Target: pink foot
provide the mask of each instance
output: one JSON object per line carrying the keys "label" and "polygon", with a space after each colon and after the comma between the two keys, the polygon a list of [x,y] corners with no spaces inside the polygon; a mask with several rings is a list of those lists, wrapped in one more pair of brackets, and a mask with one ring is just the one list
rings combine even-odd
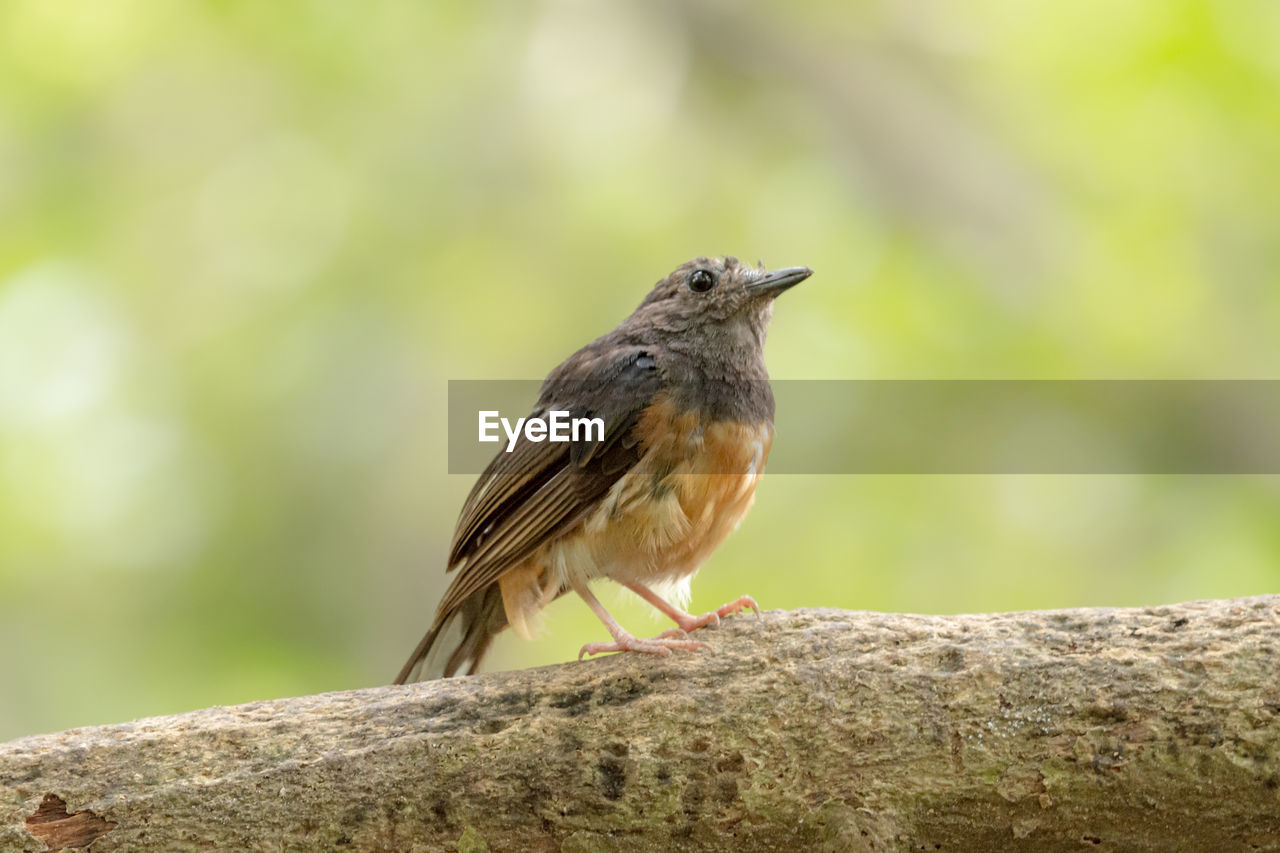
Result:
{"label": "pink foot", "polygon": [[672,649],[695,651],[710,648],[706,643],[666,636],[672,632],[668,631],[657,637],[649,639],[639,639],[626,632],[620,633],[613,642],[595,642],[584,645],[579,652],[579,660],[588,655],[627,651],[666,656],[671,654]]}
{"label": "pink foot", "polygon": [[752,609],[759,617],[759,608],[757,603],[751,596],[745,595],[725,604],[716,610],[704,613],[699,616],[693,616],[689,614],[682,614],[683,618],[679,617],[673,617],[683,632],[688,633],[711,624],[719,624],[722,618],[745,609]]}

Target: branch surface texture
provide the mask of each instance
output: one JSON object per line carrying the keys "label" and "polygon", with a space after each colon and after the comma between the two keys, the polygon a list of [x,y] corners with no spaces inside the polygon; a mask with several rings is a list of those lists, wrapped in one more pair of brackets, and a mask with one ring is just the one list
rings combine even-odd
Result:
{"label": "branch surface texture", "polygon": [[732,618],[702,633],[716,651],[659,658],[632,655],[461,679],[276,700],[26,738],[0,745],[0,851],[116,850],[667,851],[1082,851],[1280,851],[1280,595],[1156,607],[938,617],[812,609]]}

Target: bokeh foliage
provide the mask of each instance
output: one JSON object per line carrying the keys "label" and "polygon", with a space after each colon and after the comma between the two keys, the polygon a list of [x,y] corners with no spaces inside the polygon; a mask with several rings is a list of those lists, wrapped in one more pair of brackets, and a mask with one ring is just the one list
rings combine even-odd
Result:
{"label": "bokeh foliage", "polygon": [[[654,280],[698,253],[813,266],[818,274],[779,302],[768,353],[774,376],[798,378],[1274,378],[1280,352],[1280,8],[1266,0],[1022,4],[1003,2],[738,3],[628,2],[164,2],[15,0],[0,7],[0,738],[203,706],[387,682],[425,627],[443,586],[443,552],[470,479],[446,474],[444,403],[448,378],[534,378],[627,314]],[[1265,477],[775,477],[765,479],[753,514],[694,583],[695,608],[750,592],[768,607],[825,606],[934,612],[1146,603],[1275,591],[1280,575],[1279,481]],[[513,667],[563,660],[603,632],[583,605],[567,597],[550,608],[546,637],[531,645],[503,636],[490,666]],[[605,593],[605,600],[636,632],[657,628],[641,605]]]}

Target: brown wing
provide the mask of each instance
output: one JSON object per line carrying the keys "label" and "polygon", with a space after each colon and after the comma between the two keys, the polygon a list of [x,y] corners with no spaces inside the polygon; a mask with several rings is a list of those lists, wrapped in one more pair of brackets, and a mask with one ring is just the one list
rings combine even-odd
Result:
{"label": "brown wing", "polygon": [[603,338],[574,355],[551,374],[543,385],[533,416],[544,416],[552,410],[568,411],[572,417],[602,417],[605,427],[603,439],[574,442],[531,442],[521,437],[511,453],[499,452],[478,480],[461,512],[450,554],[449,570],[459,572],[445,595],[438,612],[441,618],[477,591],[493,583],[549,539],[573,527],[610,489],[642,454],[632,431],[641,413],[662,387],[655,358],[641,346],[621,347]]}

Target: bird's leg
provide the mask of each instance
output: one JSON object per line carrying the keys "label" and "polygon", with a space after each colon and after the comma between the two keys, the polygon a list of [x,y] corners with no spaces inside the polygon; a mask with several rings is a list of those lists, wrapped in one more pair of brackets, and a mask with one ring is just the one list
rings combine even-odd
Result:
{"label": "bird's leg", "polygon": [[[747,609],[753,609],[759,617],[759,608],[756,602],[751,596],[745,595],[716,609],[697,616],[690,614],[671,604],[642,584],[634,582],[628,582],[624,585],[677,623],[680,633],[686,634],[709,624],[718,624],[725,616]],[[667,636],[670,631],[658,636]]]}
{"label": "bird's leg", "polygon": [[661,636],[650,639],[638,639],[619,625],[587,587],[586,582],[572,582],[574,589],[603,623],[613,638],[613,642],[599,642],[584,644],[579,653],[579,661],[585,656],[610,652],[634,651],[665,656],[670,654],[672,649],[694,651],[708,647],[706,643],[685,639]]}

